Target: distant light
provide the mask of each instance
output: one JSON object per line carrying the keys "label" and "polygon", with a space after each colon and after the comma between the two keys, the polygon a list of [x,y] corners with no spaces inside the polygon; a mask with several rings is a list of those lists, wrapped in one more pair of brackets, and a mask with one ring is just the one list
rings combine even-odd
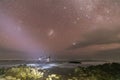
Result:
{"label": "distant light", "polygon": [[43,59],[41,58],[37,59],[40,61]]}

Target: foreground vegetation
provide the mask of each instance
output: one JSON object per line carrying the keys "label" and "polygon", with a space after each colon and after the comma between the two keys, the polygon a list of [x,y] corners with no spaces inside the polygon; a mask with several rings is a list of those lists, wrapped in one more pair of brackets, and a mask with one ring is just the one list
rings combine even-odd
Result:
{"label": "foreground vegetation", "polygon": [[8,68],[1,68],[0,71],[0,80],[120,80],[120,64],[116,63],[111,63],[113,64],[108,63],[108,64],[99,65],[95,66],[82,67],[78,67],[74,69],[72,69],[73,71],[67,73],[69,74],[60,74],[52,72],[49,70],[44,70],[33,67],[24,66],[20,66]]}

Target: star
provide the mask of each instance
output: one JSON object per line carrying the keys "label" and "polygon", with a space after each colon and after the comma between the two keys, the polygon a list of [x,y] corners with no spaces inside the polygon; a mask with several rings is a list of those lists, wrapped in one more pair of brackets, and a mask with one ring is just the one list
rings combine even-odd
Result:
{"label": "star", "polygon": [[22,31],[21,27],[17,27],[16,30],[18,31]]}
{"label": "star", "polygon": [[67,9],[66,5],[65,7],[64,5],[63,9]]}

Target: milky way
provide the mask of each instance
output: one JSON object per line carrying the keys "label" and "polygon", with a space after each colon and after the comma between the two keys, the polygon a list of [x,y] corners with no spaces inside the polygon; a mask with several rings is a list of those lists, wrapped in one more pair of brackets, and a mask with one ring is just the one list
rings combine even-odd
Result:
{"label": "milky way", "polygon": [[[118,0],[58,0],[31,0],[27,1],[23,0],[1,0],[0,3],[0,58],[3,59],[23,59],[38,58],[41,56],[51,56],[54,58],[64,58],[69,59],[73,58],[86,59],[104,59],[119,60],[119,56],[120,43],[119,45],[120,39],[120,14],[119,16],[120,10],[120,1]],[[117,54],[113,56],[114,52],[115,53]]]}

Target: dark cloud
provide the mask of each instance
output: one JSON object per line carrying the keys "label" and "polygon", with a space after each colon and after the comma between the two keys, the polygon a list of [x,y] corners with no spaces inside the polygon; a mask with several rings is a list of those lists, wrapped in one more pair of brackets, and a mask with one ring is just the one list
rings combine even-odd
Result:
{"label": "dark cloud", "polygon": [[73,45],[67,49],[69,50],[76,49],[85,47],[95,45],[109,44],[116,43],[120,43],[120,28],[117,27],[113,29],[109,29],[109,26],[108,28],[104,29],[106,28],[102,29],[104,28],[98,29],[97,29],[88,33],[84,35],[85,40],[80,42],[79,41],[75,44],[77,45]]}
{"label": "dark cloud", "polygon": [[0,53],[4,53],[2,54],[7,53],[24,53],[21,51],[15,50],[7,48],[1,47],[0,48]]}
{"label": "dark cloud", "polygon": [[8,48],[0,47],[0,59],[8,59],[17,58],[15,59],[19,58],[19,59],[24,57],[22,56],[24,55],[25,58],[26,56],[24,54],[26,53],[23,51],[16,50]]}
{"label": "dark cloud", "polygon": [[120,48],[115,49],[107,50],[97,52],[93,55],[91,56],[97,59],[101,59],[110,60],[114,60],[118,61],[120,58]]}

